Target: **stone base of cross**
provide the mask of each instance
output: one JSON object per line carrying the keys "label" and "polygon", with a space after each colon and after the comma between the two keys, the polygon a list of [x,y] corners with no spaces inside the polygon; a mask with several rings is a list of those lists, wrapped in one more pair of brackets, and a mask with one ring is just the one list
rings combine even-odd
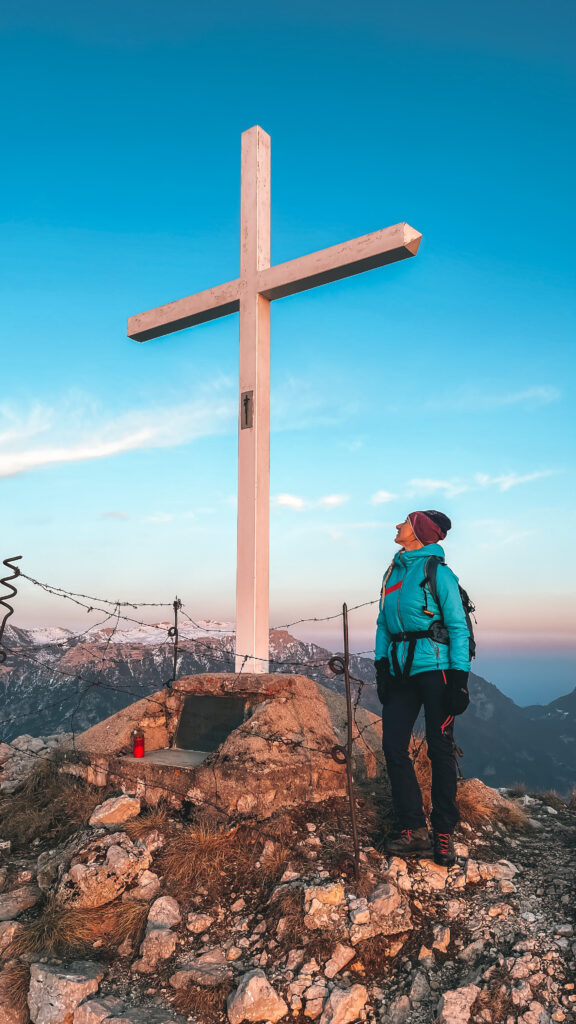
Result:
{"label": "stone base of cross", "polygon": [[128,336],[141,342],[240,311],[237,566],[236,601],[236,671],[267,673],[269,665],[269,492],[270,436],[270,301],[416,255],[422,235],[404,222],[282,264],[270,266],[270,137],[257,125],[242,134],[241,169],[241,241],[240,278],[128,318]]}

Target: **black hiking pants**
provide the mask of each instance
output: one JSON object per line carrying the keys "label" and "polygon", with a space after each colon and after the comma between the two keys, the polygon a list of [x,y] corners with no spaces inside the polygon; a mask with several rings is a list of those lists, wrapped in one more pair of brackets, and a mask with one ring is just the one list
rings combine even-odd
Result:
{"label": "black hiking pants", "polygon": [[452,833],[460,818],[456,804],[457,772],[453,735],[453,716],[448,715],[443,707],[444,677],[440,669],[417,674],[405,680],[395,680],[390,688],[390,695],[382,711],[382,741],[391,787],[396,824],[401,829],[417,829],[426,826],[421,793],[409,752],[409,746],[412,730],[420,709],[424,707],[427,749],[432,771],[432,802],[431,825],[437,832]]}

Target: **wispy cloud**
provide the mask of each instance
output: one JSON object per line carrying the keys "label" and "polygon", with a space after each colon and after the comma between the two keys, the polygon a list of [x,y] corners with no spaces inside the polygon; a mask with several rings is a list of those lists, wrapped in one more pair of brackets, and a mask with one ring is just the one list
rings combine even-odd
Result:
{"label": "wispy cloud", "polygon": [[271,428],[273,432],[299,430],[337,425],[347,419],[356,406],[349,400],[341,399],[335,403],[331,394],[309,378],[305,377],[287,376],[273,388],[271,396]]}
{"label": "wispy cloud", "polygon": [[337,494],[327,495],[314,500],[304,498],[297,495],[286,493],[282,493],[273,497],[272,503],[275,507],[282,508],[286,508],[298,511],[308,508],[320,507],[321,508],[335,508],[341,506],[349,500],[349,496],[344,494]]}
{"label": "wispy cloud", "polygon": [[420,494],[443,493],[445,497],[452,498],[462,493],[493,487],[497,487],[501,491],[507,491],[519,485],[556,475],[560,471],[552,469],[546,469],[524,474],[510,472],[505,474],[493,475],[485,473],[476,473],[470,481],[464,481],[460,479],[446,480],[430,478],[414,478],[407,482],[407,496],[413,496]]}
{"label": "wispy cloud", "polygon": [[443,492],[445,496],[451,498],[470,489],[470,486],[458,480],[445,480],[430,478],[414,478],[408,481],[407,488],[407,494],[410,496],[420,493],[430,493]]}
{"label": "wispy cloud", "polygon": [[496,547],[502,547],[517,544],[526,539],[535,535],[536,529],[518,529],[517,525],[510,520],[495,518],[490,518],[473,521],[468,524],[470,529],[476,538],[478,548],[492,549]]}
{"label": "wispy cloud", "polygon": [[321,507],[330,508],[341,506],[349,500],[349,496],[344,494],[333,494],[322,497],[318,500],[316,504]]}
{"label": "wispy cloud", "polygon": [[101,518],[103,519],[126,520],[130,519],[129,515],[120,511],[115,510],[111,510],[102,513]]}
{"label": "wispy cloud", "polygon": [[138,449],[166,447],[187,443],[197,438],[224,432],[233,427],[236,410],[234,399],[221,394],[222,388],[216,385],[213,391],[191,402],[147,409],[134,410],[117,417],[108,417],[92,403],[86,403],[84,409],[72,407],[69,401],[64,401],[61,408],[39,407],[20,415],[12,408],[0,407],[0,436],[5,450],[0,455],[0,477],[8,477],[51,465],[107,458]]}
{"label": "wispy cloud", "polygon": [[305,506],[306,503],[302,497],[286,493],[277,495],[273,499],[273,504],[280,508],[287,508],[295,510],[302,510]]}
{"label": "wispy cloud", "polygon": [[476,474],[475,479],[481,487],[493,486],[497,486],[500,491],[506,491],[521,484],[555,475],[557,471],[553,470],[544,470],[522,475],[513,472],[492,477],[490,475],[480,473]]}
{"label": "wispy cloud", "polygon": [[424,408],[431,410],[449,410],[447,409],[475,411],[491,410],[514,406],[524,406],[530,409],[544,406],[557,401],[562,397],[559,389],[553,386],[532,386],[518,391],[498,392],[478,388],[459,391],[455,394],[433,397],[424,403]]}
{"label": "wispy cloud", "polygon": [[383,504],[391,501],[396,499],[397,495],[393,493],[386,490],[380,490],[373,494],[370,500],[373,505]]}

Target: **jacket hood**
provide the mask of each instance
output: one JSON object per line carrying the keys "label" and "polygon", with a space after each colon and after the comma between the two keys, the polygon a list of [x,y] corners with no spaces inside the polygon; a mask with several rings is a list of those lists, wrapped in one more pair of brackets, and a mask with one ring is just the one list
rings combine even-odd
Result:
{"label": "jacket hood", "polygon": [[394,562],[405,566],[422,558],[426,559],[431,556],[437,556],[443,559],[445,558],[444,550],[439,544],[433,543],[411,551],[402,550],[396,553],[394,557]]}

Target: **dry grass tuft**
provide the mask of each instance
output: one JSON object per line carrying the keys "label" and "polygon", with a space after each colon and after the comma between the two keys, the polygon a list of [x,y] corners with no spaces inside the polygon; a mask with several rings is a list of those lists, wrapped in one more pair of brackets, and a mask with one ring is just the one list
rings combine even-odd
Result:
{"label": "dry grass tuft", "polygon": [[59,759],[46,759],[38,762],[15,793],[0,800],[0,828],[5,836],[11,839],[16,850],[26,847],[32,840],[38,838],[52,845],[57,845],[87,822],[95,807],[106,798],[107,793],[75,777],[59,772]]}
{"label": "dry grass tuft", "polygon": [[271,834],[266,828],[260,832],[252,827],[241,825],[230,829],[206,822],[192,824],[170,836],[158,859],[158,872],[164,876],[166,890],[179,899],[189,899],[205,891],[211,897],[218,898],[227,891],[266,890],[275,882],[284,869],[290,855],[289,848],[273,837],[265,858],[261,859],[264,847]]}
{"label": "dry grass tuft", "polygon": [[[358,943],[356,950],[357,958],[364,968],[367,980],[381,980],[383,968],[390,957],[390,949],[393,942],[397,941],[400,936],[396,935],[387,937],[380,935],[371,938]],[[402,956],[406,955],[403,948]]]}
{"label": "dry grass tuft", "polygon": [[512,999],[510,990],[506,983],[509,979],[504,970],[500,968],[494,968],[488,987],[479,994],[471,1008],[471,1013],[474,1018],[483,1011],[489,1011],[492,1021],[503,1022],[512,1016],[516,1020],[517,1008]]}
{"label": "dry grass tuft", "polygon": [[274,903],[271,919],[276,928],[281,919],[283,923],[278,940],[282,948],[289,949],[305,944],[304,936],[308,933],[304,923],[304,900],[302,891],[294,888],[279,896]]}
{"label": "dry grass tuft", "polygon": [[527,827],[527,814],[512,801],[500,796],[477,780],[468,780],[467,784],[459,785],[457,800],[461,818],[474,828],[480,827],[487,822],[501,824],[514,831],[521,831]]}
{"label": "dry grass tuft", "polygon": [[204,1024],[218,1024],[226,1019],[226,1003],[227,997],[232,990],[232,986],[228,983],[224,983],[214,988],[209,988],[193,985],[180,990],[173,998],[172,1003],[179,1012],[200,1021]]}
{"label": "dry grass tuft", "polygon": [[527,792],[527,788],[524,782],[513,782],[507,789],[508,794],[510,798],[518,798],[524,796]]}
{"label": "dry grass tuft", "polygon": [[200,824],[193,824],[180,831],[169,839],[159,856],[158,872],[164,876],[167,890],[180,898],[189,899],[198,894],[199,889],[206,889],[210,895],[215,895],[223,888],[228,869],[236,873],[239,866],[247,857],[246,843],[242,841],[238,829],[221,829]]}
{"label": "dry grass tuft", "polygon": [[159,804],[155,807],[152,807],[147,809],[135,818],[124,823],[124,829],[132,841],[136,841],[140,840],[155,830],[165,836],[174,831],[173,812],[171,816],[170,809],[164,804]]}
{"label": "dry grass tuft", "polygon": [[101,907],[91,908],[64,908],[53,900],[45,908],[40,917],[25,926],[23,931],[15,937],[5,951],[4,956],[8,958],[32,954],[55,955],[59,956],[75,952],[87,952],[100,939],[102,951],[113,953],[126,938],[132,938],[138,943],[145,926],[150,903],[142,901],[114,902]]}
{"label": "dry grass tuft", "polygon": [[567,805],[565,801],[561,798],[556,790],[553,789],[542,792],[536,794],[545,804],[552,807],[557,810],[565,810]]}
{"label": "dry grass tuft", "polygon": [[22,1024],[29,1021],[29,1017],[27,997],[30,979],[30,964],[14,961],[5,966],[0,975],[0,1013],[3,1008],[7,1013],[6,1021],[18,1020]]}

